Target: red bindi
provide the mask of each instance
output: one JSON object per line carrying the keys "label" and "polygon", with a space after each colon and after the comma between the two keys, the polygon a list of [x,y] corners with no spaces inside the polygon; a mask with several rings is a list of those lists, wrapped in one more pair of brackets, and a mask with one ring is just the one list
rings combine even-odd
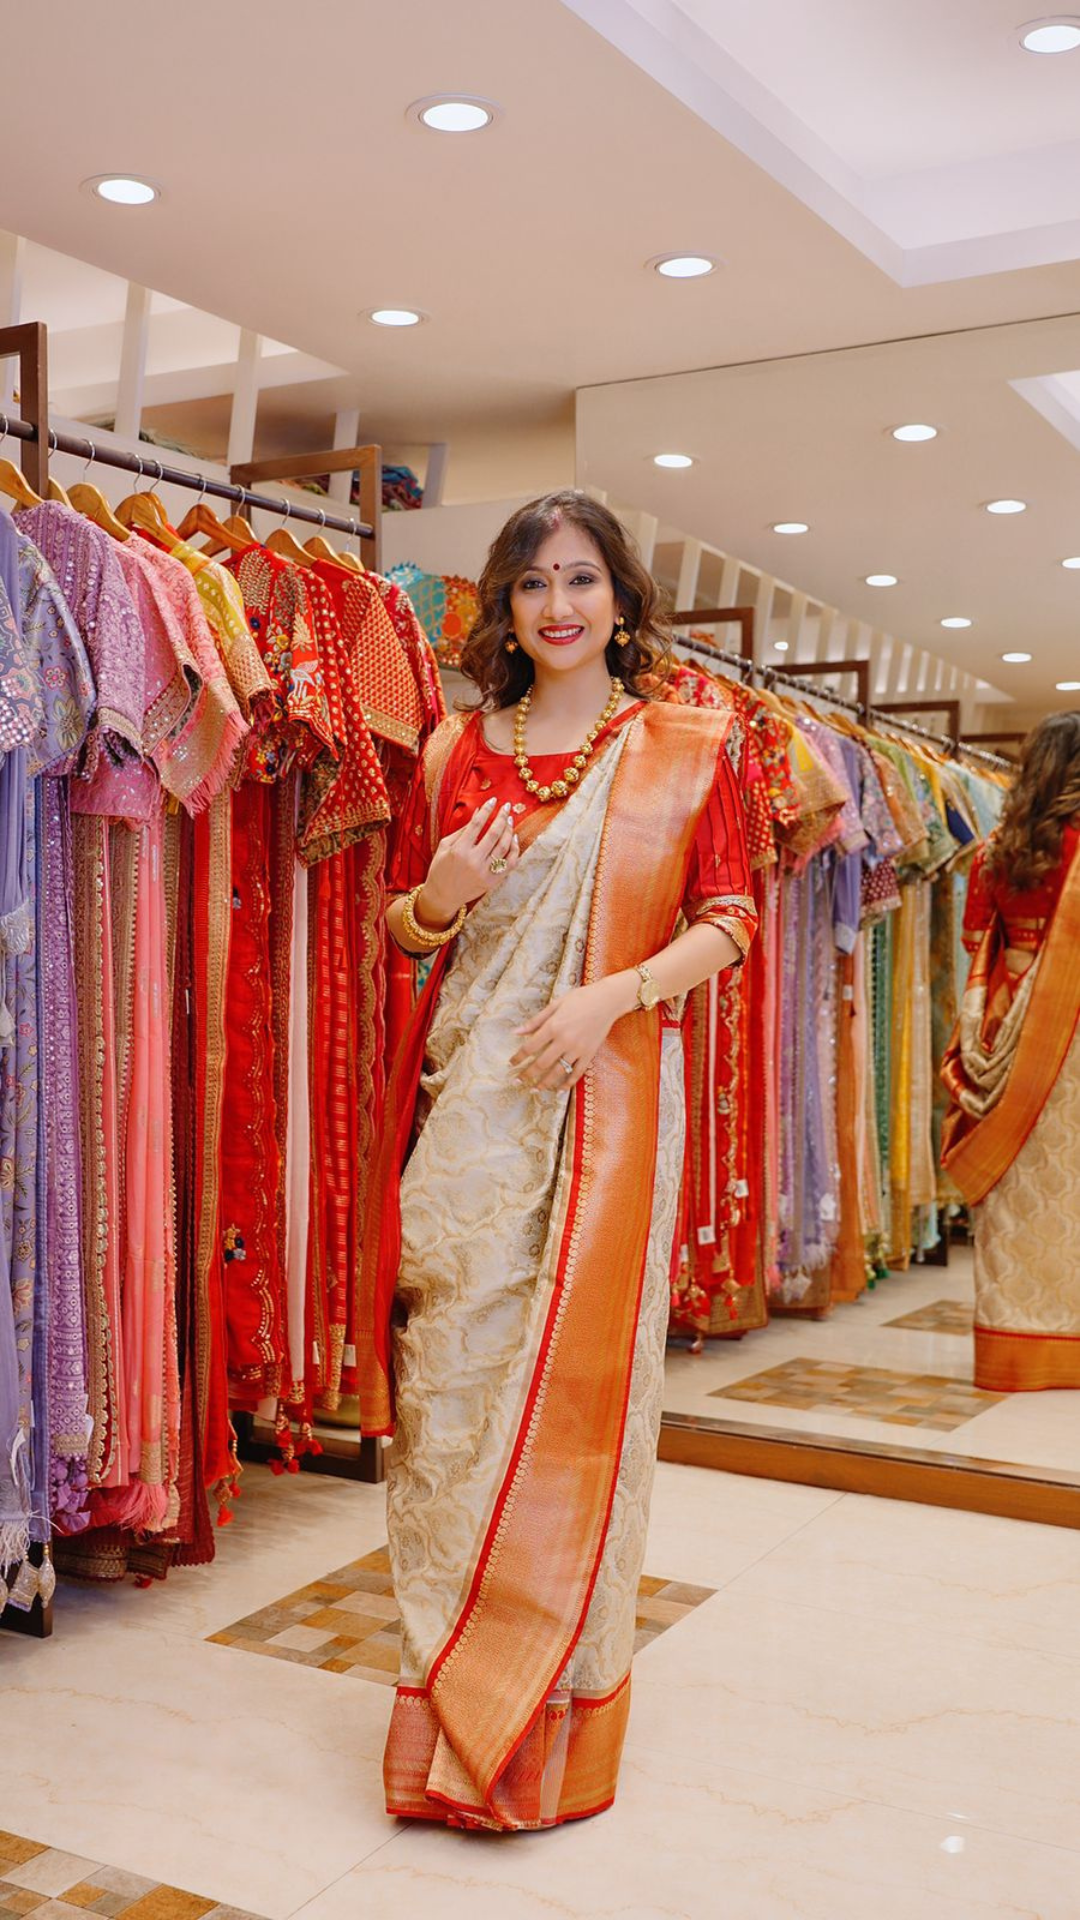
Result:
{"label": "red bindi", "polygon": [[560,563],[553,563],[553,571],[560,571]]}

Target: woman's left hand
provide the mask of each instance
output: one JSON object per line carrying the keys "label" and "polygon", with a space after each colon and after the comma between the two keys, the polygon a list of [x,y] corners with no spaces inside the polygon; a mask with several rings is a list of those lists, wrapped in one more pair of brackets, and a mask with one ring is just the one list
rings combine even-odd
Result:
{"label": "woman's left hand", "polygon": [[[538,1088],[552,1089],[573,1087],[584,1074],[617,1018],[628,1009],[618,1003],[611,980],[603,980],[573,989],[554,1000],[544,1010],[515,1030],[523,1042],[509,1063],[524,1084]],[[571,1064],[572,1072],[567,1072],[565,1063]]]}

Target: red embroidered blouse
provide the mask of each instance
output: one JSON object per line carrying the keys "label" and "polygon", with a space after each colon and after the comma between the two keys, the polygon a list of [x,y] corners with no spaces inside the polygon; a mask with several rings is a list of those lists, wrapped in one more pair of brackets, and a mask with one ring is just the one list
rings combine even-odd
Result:
{"label": "red embroidered blouse", "polygon": [[[757,926],[740,791],[733,767],[725,753],[720,756],[716,782],[696,829],[682,910],[689,924],[712,924],[728,933],[744,958]],[[526,817],[541,804],[524,789],[511,754],[493,749],[478,722],[468,730],[473,743],[473,760],[463,782],[448,830],[455,831],[493,794],[499,804],[509,800],[518,819]],[[428,869],[428,810],[422,767],[418,768],[406,806],[398,822],[386,881],[390,895],[404,893],[422,884]],[[560,777],[569,755],[564,753],[531,756],[533,772],[542,786]],[[598,737],[599,743],[634,718],[642,702],[615,717]]]}

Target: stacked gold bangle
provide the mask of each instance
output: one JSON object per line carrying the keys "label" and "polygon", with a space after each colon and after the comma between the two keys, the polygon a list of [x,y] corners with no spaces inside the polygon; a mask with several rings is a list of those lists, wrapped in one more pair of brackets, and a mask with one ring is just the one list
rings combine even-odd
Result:
{"label": "stacked gold bangle", "polygon": [[461,930],[466,918],[467,910],[465,904],[460,908],[454,920],[447,928],[439,930],[423,927],[415,917],[415,905],[422,888],[422,884],[402,897],[402,928],[410,944],[426,952],[434,952],[454,939]]}

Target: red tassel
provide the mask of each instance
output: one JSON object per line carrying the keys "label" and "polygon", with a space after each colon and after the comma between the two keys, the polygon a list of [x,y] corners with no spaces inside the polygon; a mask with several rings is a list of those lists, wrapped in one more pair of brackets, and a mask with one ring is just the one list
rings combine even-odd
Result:
{"label": "red tassel", "polygon": [[134,1584],[137,1589],[144,1590],[150,1588],[153,1583],[151,1576],[145,1575],[137,1575],[134,1579]]}
{"label": "red tassel", "polygon": [[300,1470],[300,1460],[294,1457],[288,1461],[286,1469],[289,1474],[298,1474]]}
{"label": "red tassel", "polygon": [[280,1458],[272,1458],[269,1462],[270,1471],[276,1476],[282,1475],[286,1470],[286,1462]]}

